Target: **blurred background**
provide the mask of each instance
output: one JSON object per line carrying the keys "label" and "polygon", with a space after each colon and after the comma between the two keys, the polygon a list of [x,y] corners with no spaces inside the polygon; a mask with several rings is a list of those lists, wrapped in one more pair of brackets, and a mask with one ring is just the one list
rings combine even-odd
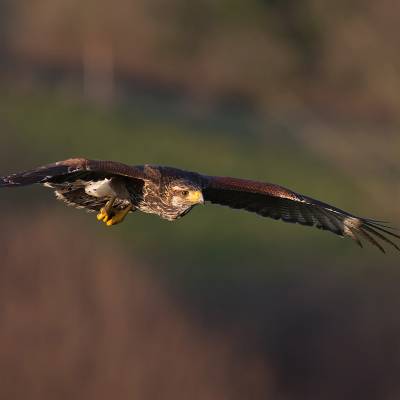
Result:
{"label": "blurred background", "polygon": [[[340,399],[390,400],[400,398],[400,282],[399,255],[390,249],[385,256],[372,247],[360,248],[329,233],[270,220],[216,206],[198,207],[186,218],[172,224],[148,215],[133,215],[123,224],[108,230],[91,215],[70,209],[55,201],[50,191],[34,187],[1,191],[2,222],[0,232],[0,397],[18,399],[277,399],[281,400]],[[360,215],[400,224],[400,134],[400,56],[398,49],[400,7],[391,1],[355,0],[229,0],[188,2],[184,0],[83,0],[4,0],[0,4],[0,170],[2,175],[74,156],[116,160],[131,164],[151,163],[171,165],[214,175],[225,175],[274,182]]]}

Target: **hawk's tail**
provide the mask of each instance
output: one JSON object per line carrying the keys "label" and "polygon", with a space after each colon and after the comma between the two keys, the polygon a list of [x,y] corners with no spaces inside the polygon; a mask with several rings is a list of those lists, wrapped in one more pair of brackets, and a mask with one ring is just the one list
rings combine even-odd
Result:
{"label": "hawk's tail", "polygon": [[51,179],[61,175],[67,175],[70,171],[69,166],[61,163],[55,163],[39,167],[38,168],[14,174],[7,176],[0,177],[0,188],[5,187],[13,187],[29,185],[39,183],[45,183]]}

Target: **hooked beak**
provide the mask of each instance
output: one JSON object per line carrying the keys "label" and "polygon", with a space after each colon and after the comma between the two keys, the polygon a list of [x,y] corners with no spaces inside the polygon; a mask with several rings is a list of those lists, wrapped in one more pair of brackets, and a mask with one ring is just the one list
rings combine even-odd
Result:
{"label": "hooked beak", "polygon": [[197,191],[190,191],[188,197],[187,197],[189,201],[193,204],[204,204],[204,200],[202,192],[199,190]]}

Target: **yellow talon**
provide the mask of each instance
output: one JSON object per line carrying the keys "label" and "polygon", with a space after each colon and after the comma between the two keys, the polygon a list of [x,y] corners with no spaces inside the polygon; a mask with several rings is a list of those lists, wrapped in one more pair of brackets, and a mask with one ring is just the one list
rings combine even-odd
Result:
{"label": "yellow talon", "polygon": [[124,209],[120,211],[115,212],[115,213],[111,218],[106,221],[105,220],[107,226],[110,226],[115,225],[122,222],[125,218],[129,212],[132,208],[132,205],[129,205]]}
{"label": "yellow talon", "polygon": [[105,207],[101,208],[99,213],[97,215],[97,219],[100,221],[106,222],[110,219],[112,211],[112,207],[116,199],[117,198],[113,197],[106,203]]}
{"label": "yellow talon", "polygon": [[102,220],[104,222],[106,222],[110,220],[111,218],[111,216],[107,215],[105,215]]}
{"label": "yellow talon", "polygon": [[97,219],[100,221],[102,221],[106,216],[107,218],[107,213],[106,215],[105,211],[103,207],[97,215]]}
{"label": "yellow talon", "polygon": [[101,212],[97,214],[97,218],[99,221],[106,222],[110,219],[111,219],[111,215],[108,213],[106,211],[103,207],[100,211]]}

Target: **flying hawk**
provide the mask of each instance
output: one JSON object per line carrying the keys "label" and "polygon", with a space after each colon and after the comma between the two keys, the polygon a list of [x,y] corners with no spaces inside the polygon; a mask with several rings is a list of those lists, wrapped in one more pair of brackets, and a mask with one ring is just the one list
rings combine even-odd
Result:
{"label": "flying hawk", "polygon": [[40,183],[55,190],[57,198],[73,206],[97,212],[97,219],[110,226],[123,222],[128,213],[138,210],[147,213],[155,214],[166,220],[173,221],[187,214],[193,207],[206,201],[238,209],[244,209],[262,216],[294,223],[311,226],[330,231],[338,235],[351,237],[362,247],[361,239],[365,239],[384,252],[384,248],[378,240],[379,239],[400,250],[399,246],[389,237],[400,238],[400,236],[380,221],[357,217],[340,209],[274,184],[227,177],[209,176],[170,167],[147,165],[130,166],[119,162],[91,160],[80,158],[73,158],[43,166],[27,171],[0,178],[0,187],[14,187]]}

